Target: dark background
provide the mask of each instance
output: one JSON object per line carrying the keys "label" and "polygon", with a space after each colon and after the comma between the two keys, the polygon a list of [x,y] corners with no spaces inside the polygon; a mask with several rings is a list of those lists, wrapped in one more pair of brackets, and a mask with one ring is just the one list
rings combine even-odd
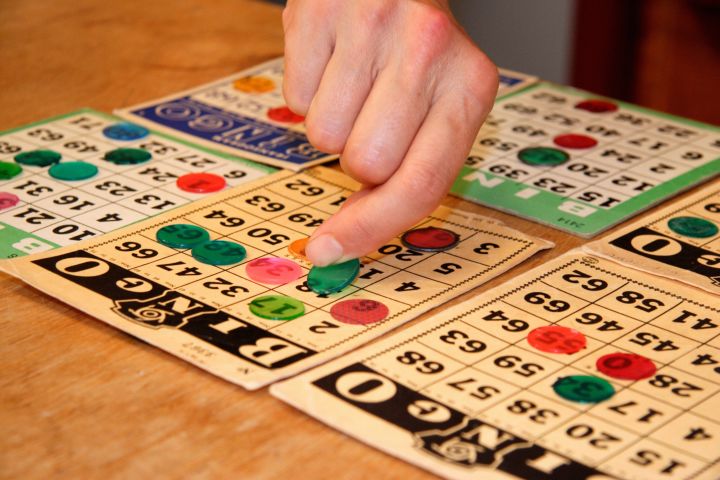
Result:
{"label": "dark background", "polygon": [[586,89],[601,94],[682,116],[720,125],[720,0],[452,0],[451,4],[456,16],[473,39],[499,66],[537,75],[541,78]]}

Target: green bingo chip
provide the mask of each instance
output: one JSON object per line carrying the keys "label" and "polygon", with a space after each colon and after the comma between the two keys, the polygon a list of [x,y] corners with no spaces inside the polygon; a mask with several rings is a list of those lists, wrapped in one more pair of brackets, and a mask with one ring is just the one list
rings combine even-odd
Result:
{"label": "green bingo chip", "polygon": [[313,266],[309,273],[307,282],[310,289],[319,294],[330,294],[341,290],[352,283],[359,273],[360,263],[358,259],[354,259],[343,263],[322,267]]}
{"label": "green bingo chip", "polygon": [[51,166],[48,172],[54,178],[60,180],[73,181],[84,180],[95,176],[98,172],[98,167],[90,163],[79,161],[58,163]]}
{"label": "green bingo chip", "polygon": [[192,248],[209,241],[210,237],[209,233],[204,229],[195,225],[183,224],[172,224],[163,227],[157,231],[156,238],[159,243],[172,248]]}
{"label": "green bingo chip", "polygon": [[8,162],[0,161],[0,180],[8,180],[13,178],[18,175],[22,172],[22,167],[17,164]]}
{"label": "green bingo chip", "polygon": [[279,295],[268,295],[255,298],[249,305],[250,311],[255,315],[259,317],[271,320],[291,320],[299,317],[303,315],[305,311],[304,304],[298,300],[291,297]]}
{"label": "green bingo chip", "polygon": [[221,240],[213,240],[194,246],[191,252],[192,256],[200,262],[212,265],[229,265],[238,263],[245,259],[247,254],[246,249],[240,244],[234,242]]}
{"label": "green bingo chip", "polygon": [[607,381],[598,377],[587,375],[573,375],[558,379],[552,386],[554,391],[561,397],[567,400],[583,403],[598,403],[607,399],[613,396],[615,392],[614,387]]}
{"label": "green bingo chip", "polygon": [[35,151],[22,152],[15,156],[14,159],[17,163],[30,166],[46,167],[58,163],[62,157],[60,153],[50,150],[33,150]]}
{"label": "green bingo chip", "polygon": [[143,163],[149,161],[152,157],[151,153],[144,149],[132,148],[118,148],[106,153],[103,158],[105,160],[117,165],[133,165]]}
{"label": "green bingo chip", "polygon": [[673,218],[668,221],[668,227],[674,232],[681,235],[694,238],[708,238],[718,234],[718,226],[708,220],[696,217],[685,216]]}
{"label": "green bingo chip", "polygon": [[534,166],[554,166],[562,164],[568,161],[570,157],[566,152],[555,148],[547,147],[533,147],[523,149],[518,152],[518,159],[526,164]]}

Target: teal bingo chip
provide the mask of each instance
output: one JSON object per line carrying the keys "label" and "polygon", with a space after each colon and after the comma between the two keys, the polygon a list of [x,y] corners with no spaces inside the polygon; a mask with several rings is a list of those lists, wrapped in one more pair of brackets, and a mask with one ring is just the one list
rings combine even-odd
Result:
{"label": "teal bingo chip", "polygon": [[61,180],[72,181],[84,180],[95,176],[98,172],[98,167],[90,163],[79,161],[58,163],[51,166],[48,172],[53,178]]}
{"label": "teal bingo chip", "polygon": [[209,233],[204,229],[196,225],[182,224],[172,224],[163,227],[158,230],[156,234],[156,238],[159,243],[172,248],[192,248],[209,241],[210,237]]}
{"label": "teal bingo chip", "polygon": [[229,265],[241,262],[245,259],[247,254],[244,246],[235,242],[220,240],[212,240],[193,247],[191,252],[192,256],[199,261],[211,265]]}

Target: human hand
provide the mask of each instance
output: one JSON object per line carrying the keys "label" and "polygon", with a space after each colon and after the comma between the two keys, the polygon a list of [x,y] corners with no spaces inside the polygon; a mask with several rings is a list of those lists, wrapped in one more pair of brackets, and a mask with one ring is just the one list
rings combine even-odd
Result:
{"label": "human hand", "polygon": [[497,89],[497,70],[490,60],[474,45],[454,19],[445,0],[289,0],[283,14],[285,37],[285,64],[284,95],[289,107],[295,112],[306,116],[307,135],[312,144],[324,152],[341,153],[340,163],[346,173],[364,185],[363,189],[350,197],[339,211],[315,231],[306,248],[306,254],[315,265],[323,266],[362,256],[413,225],[432,211],[448,191],[493,103]]}

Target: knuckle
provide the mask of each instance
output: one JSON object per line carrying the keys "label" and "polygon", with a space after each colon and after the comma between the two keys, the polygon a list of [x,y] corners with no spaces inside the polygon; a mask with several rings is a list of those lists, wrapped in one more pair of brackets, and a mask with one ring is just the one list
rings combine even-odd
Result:
{"label": "knuckle", "polygon": [[347,147],[343,152],[340,161],[343,171],[355,180],[365,185],[378,185],[384,183],[389,179],[393,172],[389,169],[382,162],[378,161],[378,157],[372,156],[365,153],[356,152]]}
{"label": "knuckle", "polygon": [[297,32],[301,22],[301,18],[304,12],[304,8],[303,5],[298,5],[297,2],[290,0],[286,4],[282,12],[282,25],[286,40],[290,39]]}
{"label": "knuckle", "polygon": [[283,10],[282,15],[282,22],[284,31],[287,32],[288,29],[291,23],[291,22],[293,15],[293,11],[292,7],[290,3],[288,3]]}
{"label": "knuckle", "polygon": [[413,37],[418,40],[429,46],[433,46],[439,50],[443,49],[454,35],[457,29],[455,24],[447,12],[435,7],[425,4],[417,4],[412,15],[413,16],[412,23],[413,27],[409,30]]}
{"label": "knuckle", "polygon": [[426,4],[418,3],[413,14],[415,18],[414,24],[432,40],[442,40],[448,38],[454,30],[455,25],[450,17],[448,13],[436,7]]}
{"label": "knuckle", "polygon": [[467,89],[468,94],[472,96],[474,100],[483,103],[492,102],[498,87],[499,76],[497,68],[481,51],[473,47],[474,52],[466,56],[465,72],[465,76],[468,80]]}
{"label": "knuckle", "polygon": [[445,115],[444,119],[452,130],[464,134],[476,134],[481,125],[493,106],[498,87],[498,74],[497,67],[476,47],[470,46],[471,50],[467,50],[463,56],[456,72],[460,81],[451,85],[444,85],[444,96],[452,106],[453,115]]}
{"label": "knuckle", "polygon": [[328,14],[334,11],[337,7],[333,0],[287,0],[286,4],[283,11],[283,21],[291,21],[296,18],[299,21],[307,20],[318,21],[327,18]]}
{"label": "knuckle", "polygon": [[388,24],[396,7],[396,2],[380,0],[374,0],[368,6],[367,2],[357,2],[355,11],[356,17],[361,25],[370,31],[379,29]]}
{"label": "knuckle", "polygon": [[286,69],[283,85],[283,93],[287,106],[294,112],[303,116],[307,114],[311,99],[306,95],[302,93],[301,89],[293,79],[293,75],[289,74]]}
{"label": "knuckle", "polygon": [[452,54],[451,43],[456,36],[457,29],[453,21],[446,12],[434,7],[419,3],[413,10],[412,17],[403,39],[406,60],[403,67],[407,71],[403,74],[414,77],[423,78],[437,66],[439,60]]}
{"label": "knuckle", "polygon": [[292,12],[296,12],[304,18],[322,19],[333,7],[331,0],[288,0],[285,8],[290,8]]}
{"label": "knuckle", "polygon": [[284,71],[282,85],[283,96],[287,105],[292,111],[301,115],[306,115],[308,111],[314,92],[309,91],[306,79],[308,75],[304,70],[294,46],[287,42],[285,46],[284,67]]}
{"label": "knuckle", "polygon": [[337,9],[337,2],[333,0],[306,0],[306,3],[310,3],[311,7],[310,13],[318,18],[325,18],[332,12]]}
{"label": "knuckle", "polygon": [[361,243],[360,248],[366,248],[369,244],[373,244],[378,234],[378,218],[371,218],[366,214],[359,213],[353,217],[353,221],[350,225],[350,235],[348,243],[355,244]]}
{"label": "knuckle", "polygon": [[321,151],[329,153],[340,153],[344,148],[346,137],[336,129],[330,127],[326,121],[320,122],[314,119],[318,117],[323,118],[322,115],[311,112],[306,119],[306,134],[311,144]]}
{"label": "knuckle", "polygon": [[435,208],[445,194],[449,186],[447,179],[449,176],[443,173],[443,170],[449,167],[445,165],[436,165],[428,162],[422,164],[416,165],[411,175],[407,176],[405,187],[407,199],[412,202],[415,210],[419,212],[424,216]]}

